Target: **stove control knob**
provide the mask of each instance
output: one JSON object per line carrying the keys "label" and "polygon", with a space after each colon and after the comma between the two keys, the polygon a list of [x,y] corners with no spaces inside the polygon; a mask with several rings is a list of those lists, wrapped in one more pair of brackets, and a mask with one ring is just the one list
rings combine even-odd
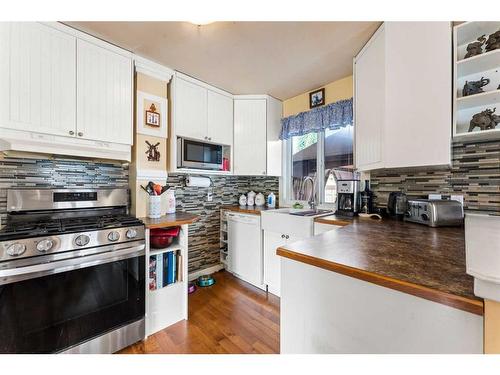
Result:
{"label": "stove control knob", "polygon": [[422,220],[427,221],[429,220],[429,218],[428,214],[424,213],[422,214],[421,215]]}
{"label": "stove control knob", "polygon": [[137,231],[134,229],[129,229],[128,231],[127,229],[126,236],[128,239],[132,239],[136,237],[137,235]]}
{"label": "stove control knob", "polygon": [[36,244],[36,248],[38,251],[43,253],[48,251],[52,248],[54,244],[53,240],[49,239],[44,239],[42,240],[41,240]]}
{"label": "stove control knob", "polygon": [[90,241],[90,237],[87,235],[78,235],[75,239],[75,244],[79,246],[83,246],[87,245]]}
{"label": "stove control knob", "polygon": [[110,231],[108,235],[108,240],[114,242],[120,239],[120,234],[116,231]]}
{"label": "stove control knob", "polygon": [[23,254],[26,250],[26,246],[24,244],[18,243],[14,243],[7,248],[7,254],[11,256],[19,256]]}

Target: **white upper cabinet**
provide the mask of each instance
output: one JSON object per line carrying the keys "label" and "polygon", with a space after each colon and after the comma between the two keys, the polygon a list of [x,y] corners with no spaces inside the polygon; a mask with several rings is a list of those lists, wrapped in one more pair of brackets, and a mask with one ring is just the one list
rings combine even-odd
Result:
{"label": "white upper cabinet", "polygon": [[235,99],[234,104],[234,173],[237,175],[267,175],[266,154],[266,146],[267,138],[266,133],[267,119],[267,110],[266,99]]}
{"label": "white upper cabinet", "polygon": [[385,93],[385,48],[384,25],[382,25],[373,37],[357,56],[355,62],[355,120],[356,124],[355,129],[355,157],[357,169],[368,169],[382,167],[382,143],[384,119]]}
{"label": "white upper cabinet", "polygon": [[282,102],[267,95],[237,95],[234,100],[234,173],[238,175],[254,176],[257,175],[281,176],[281,141],[279,137],[281,129],[281,124]]}
{"label": "white upper cabinet", "polygon": [[174,100],[175,112],[175,134],[178,136],[203,141],[231,146],[233,142],[233,99],[232,95],[223,91],[187,76],[177,73],[176,76]]}
{"label": "white upper cabinet", "polygon": [[209,141],[220,144],[229,145],[233,144],[233,99],[229,97],[210,90],[208,90],[207,102],[208,106],[207,111],[207,132]]}
{"label": "white upper cabinet", "polygon": [[207,131],[207,89],[194,83],[178,77],[176,81],[175,94],[175,120],[176,134],[179,136],[201,140],[205,140],[208,138]]}
{"label": "white upper cabinet", "polygon": [[281,101],[266,95],[241,95],[235,96],[234,105],[234,173],[238,175],[262,175],[281,176],[282,154],[282,145],[279,137],[281,126],[280,122],[282,111],[282,105]]}
{"label": "white upper cabinet", "polygon": [[32,22],[6,22],[0,24],[0,127],[57,135],[73,136],[76,132],[76,38],[70,35],[41,24]]}
{"label": "white upper cabinet", "polygon": [[354,69],[355,75],[355,141],[356,167],[362,170],[382,168],[446,165],[451,163],[452,85],[452,69],[451,26],[449,22],[385,22],[355,59]]}
{"label": "white upper cabinet", "polygon": [[87,139],[127,144],[132,145],[132,100],[133,96],[132,79],[133,75],[131,58],[114,52],[83,40],[77,40],[77,47],[77,136]]}

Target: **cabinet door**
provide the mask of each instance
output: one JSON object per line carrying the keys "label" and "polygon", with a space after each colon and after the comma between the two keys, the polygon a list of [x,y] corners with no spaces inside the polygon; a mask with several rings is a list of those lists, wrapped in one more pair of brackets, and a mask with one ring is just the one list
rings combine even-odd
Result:
{"label": "cabinet door", "polygon": [[264,282],[268,287],[268,291],[280,297],[281,275],[281,267],[280,256],[276,255],[277,248],[286,244],[286,240],[281,233],[265,231],[264,234]]}
{"label": "cabinet door", "polygon": [[207,110],[208,114],[207,122],[207,126],[209,141],[216,143],[227,145],[233,145],[233,98],[208,90],[207,98],[208,106]]}
{"label": "cabinet door", "polygon": [[267,175],[273,176],[281,176],[282,172],[282,142],[279,138],[281,131],[282,102],[274,98],[270,97],[267,102]]}
{"label": "cabinet door", "polygon": [[0,126],[20,130],[31,131],[56,135],[74,135],[76,127],[76,38],[47,26],[34,22],[12,23],[0,23],[0,83]]}
{"label": "cabinet door", "polygon": [[[384,26],[383,24],[356,58],[354,66],[355,74],[355,164],[358,169],[365,170],[379,168],[383,166],[383,150],[382,148],[385,107],[385,53]],[[413,74],[413,72],[408,72],[408,74]]]}
{"label": "cabinet door", "polygon": [[266,99],[236,99],[234,102],[234,171],[236,175],[266,175],[266,157],[267,142],[266,131]]}
{"label": "cabinet door", "polygon": [[132,85],[132,62],[130,58],[85,41],[78,39],[77,46],[77,132],[79,137],[88,139],[126,144],[132,144],[132,100],[133,96]]}
{"label": "cabinet door", "polygon": [[386,108],[384,160],[386,168],[437,165],[446,165],[451,163],[452,102],[449,97],[452,90],[452,39],[452,32],[450,22],[387,22],[385,26],[386,46]]}
{"label": "cabinet door", "polygon": [[208,136],[207,131],[207,89],[177,77],[175,87],[175,133],[179,136],[200,140],[206,140]]}

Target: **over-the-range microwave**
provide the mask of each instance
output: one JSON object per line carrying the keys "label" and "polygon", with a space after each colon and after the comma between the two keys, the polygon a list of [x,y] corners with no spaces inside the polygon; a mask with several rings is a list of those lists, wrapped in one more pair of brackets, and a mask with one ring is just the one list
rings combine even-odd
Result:
{"label": "over-the-range microwave", "polygon": [[224,170],[223,145],[208,143],[186,139],[179,137],[177,140],[177,168],[184,168],[222,171]]}

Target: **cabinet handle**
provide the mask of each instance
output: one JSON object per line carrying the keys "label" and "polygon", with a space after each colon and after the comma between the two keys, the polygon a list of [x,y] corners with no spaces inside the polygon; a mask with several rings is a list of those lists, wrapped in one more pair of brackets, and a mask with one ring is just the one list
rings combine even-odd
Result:
{"label": "cabinet handle", "polygon": [[83,133],[82,132],[78,132],[78,136],[82,137],[83,135]]}
{"label": "cabinet handle", "polygon": [[70,130],[69,133],[70,135],[74,135],[76,133],[74,131]]}

